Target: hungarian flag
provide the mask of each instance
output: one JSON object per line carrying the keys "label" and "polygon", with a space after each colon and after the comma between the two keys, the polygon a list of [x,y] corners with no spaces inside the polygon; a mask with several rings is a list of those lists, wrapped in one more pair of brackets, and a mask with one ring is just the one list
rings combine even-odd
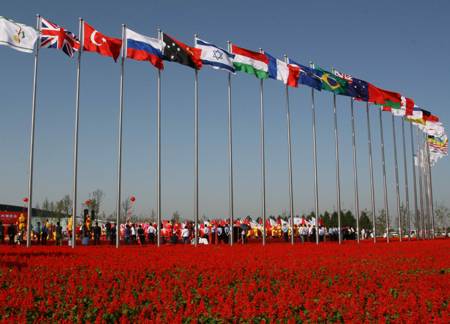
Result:
{"label": "hungarian flag", "polygon": [[269,61],[269,67],[268,72],[269,78],[275,79],[281,81],[286,85],[293,87],[298,87],[298,81],[300,74],[300,67],[295,65],[289,64],[270,55],[268,52],[263,53],[268,57]]}
{"label": "hungarian flag", "polygon": [[163,41],[165,44],[163,51],[163,59],[169,61],[176,62],[180,64],[185,65],[198,70],[202,68],[201,50],[197,48],[188,46],[188,45],[171,37],[164,33],[163,34]]}
{"label": "hungarian flag", "polygon": [[269,59],[265,54],[245,49],[232,44],[231,51],[235,56],[233,63],[235,70],[255,75],[258,79],[264,79],[268,78],[268,71]]}
{"label": "hungarian flag", "polygon": [[84,37],[83,51],[96,52],[104,56],[110,56],[116,61],[120,54],[122,43],[121,39],[109,37],[99,32],[91,26],[85,22],[83,23]]}

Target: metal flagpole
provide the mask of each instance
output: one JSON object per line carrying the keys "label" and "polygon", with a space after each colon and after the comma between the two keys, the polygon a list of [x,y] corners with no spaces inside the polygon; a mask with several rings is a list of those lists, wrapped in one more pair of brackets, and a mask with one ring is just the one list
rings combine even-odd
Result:
{"label": "metal flagpole", "polygon": [[[261,165],[262,187],[262,207],[261,205],[262,211],[263,227],[262,244],[265,245],[266,243],[266,186],[266,182],[265,175],[266,177],[265,166],[265,139],[264,110],[264,103],[263,101],[264,97],[263,86],[263,79],[260,79],[260,128],[261,150]],[[262,49],[260,47],[259,51],[262,53]]]}
{"label": "metal flagpole", "polygon": [[359,202],[358,176],[357,167],[357,162],[356,139],[355,121],[354,112],[354,99],[350,98],[351,117],[352,127],[352,143],[353,165],[353,169],[354,191],[354,198],[355,210],[356,222],[357,240],[358,244],[360,241],[360,228],[359,221],[360,217]]}
{"label": "metal flagpole", "polygon": [[409,206],[409,192],[408,179],[407,158],[406,151],[405,130],[405,119],[403,118],[401,122],[402,122],[402,133],[403,153],[404,171],[405,191],[406,209],[406,213],[408,225],[408,239],[411,240],[411,218]]}
{"label": "metal flagpole", "polygon": [[[31,247],[31,224],[32,212],[33,178],[34,150],[35,128],[36,103],[37,87],[38,57],[39,59],[39,40],[36,40],[34,60],[33,81],[32,106],[32,110],[30,143],[29,162],[29,177],[28,196],[27,219],[27,247]],[[36,29],[40,32],[40,15],[36,15]]]}
{"label": "metal flagpole", "polygon": [[380,133],[381,144],[382,162],[383,181],[384,189],[384,201],[386,217],[386,235],[388,244],[390,239],[389,234],[389,207],[388,203],[387,182],[386,176],[385,157],[384,141],[383,130],[382,113],[382,109],[380,106],[379,111]]}
{"label": "metal flagpole", "polygon": [[[411,143],[412,163],[413,183],[414,205],[415,216],[416,224],[415,228],[416,232],[415,234],[417,240],[419,237],[419,219],[418,210],[417,189],[417,185],[416,174],[415,161],[416,157],[414,147],[415,149],[414,142],[413,126],[411,122],[410,125],[410,133]],[[410,223],[410,233],[411,231],[411,221]]]}
{"label": "metal flagpole", "polygon": [[336,201],[337,205],[338,225],[338,229],[339,233],[338,236],[339,244],[343,243],[342,242],[341,218],[341,203],[340,180],[340,175],[339,144],[337,120],[336,101],[336,94],[333,94],[333,104],[334,124],[335,146],[336,169]]}
{"label": "metal flagpole", "polygon": [[75,112],[74,145],[73,178],[73,194],[72,217],[72,233],[71,238],[72,244],[72,248],[74,248],[76,243],[75,242],[76,238],[75,231],[76,226],[77,204],[77,190],[78,168],[78,150],[79,128],[79,117],[80,95],[80,89],[81,67],[81,56],[83,48],[83,40],[84,36],[83,23],[83,19],[79,18],[79,28],[80,48],[78,52],[77,70],[76,97]]}
{"label": "metal flagpole", "polygon": [[422,157],[420,145],[420,131],[418,127],[417,129],[417,157],[418,155],[417,162],[417,167],[419,178],[419,189],[420,205],[420,209],[419,226],[421,235],[420,235],[422,239],[425,239],[424,218],[424,209],[423,192],[422,179],[423,181],[422,170]]}
{"label": "metal flagpole", "polygon": [[[288,151],[288,162],[289,184],[289,200],[290,212],[291,240],[291,244],[294,244],[294,234],[295,236],[294,227],[294,216],[295,212],[294,209],[293,186],[293,180],[292,159],[292,155],[291,132],[291,125],[290,112],[289,95],[289,91],[287,83],[285,86],[286,100],[286,109],[287,129]],[[286,63],[288,62],[287,56],[285,54],[284,58]]]}
{"label": "metal flagpole", "polygon": [[430,236],[430,214],[429,209],[430,211],[429,202],[428,180],[428,176],[426,170],[427,169],[426,162],[427,157],[426,159],[425,141],[423,144],[422,155],[423,153],[422,160],[422,166],[423,180],[424,202],[424,214],[426,218],[425,219],[426,236],[429,240]]}
{"label": "metal flagpole", "polygon": [[[199,213],[199,175],[198,170],[199,172],[198,161],[199,156],[198,145],[198,117],[199,113],[198,112],[199,108],[198,95],[198,71],[199,70],[195,69],[195,96],[194,101],[195,105],[194,114],[194,156],[195,160],[194,161],[195,175],[194,204],[195,231],[195,246],[199,245],[198,244],[198,235]],[[195,38],[199,37],[195,33]]]}
{"label": "metal flagpole", "polygon": [[121,63],[120,86],[120,93],[119,100],[120,104],[119,113],[119,126],[118,149],[118,166],[117,173],[118,171],[117,188],[117,199],[116,226],[116,248],[120,247],[119,246],[120,234],[120,224],[121,202],[121,197],[122,165],[122,142],[123,120],[123,111],[124,101],[123,97],[124,79],[124,70],[126,39],[126,25],[122,23],[122,36]]}
{"label": "metal flagpole", "polygon": [[369,159],[370,181],[370,189],[371,199],[372,217],[373,229],[372,227],[373,239],[374,243],[376,243],[376,212],[375,201],[374,178],[373,160],[372,155],[372,145],[371,134],[370,121],[369,104],[367,101],[366,106],[367,125],[368,135],[368,147]]}
{"label": "metal flagpole", "polygon": [[[315,223],[316,235],[316,244],[319,244],[319,233],[318,229],[319,209],[319,199],[318,178],[317,155],[316,130],[316,125],[315,106],[315,102],[314,87],[311,90],[311,94],[312,106],[311,104],[312,112],[312,122],[313,144],[313,152],[314,174],[314,193],[315,215],[316,219]],[[314,64],[310,61],[310,67],[314,69]]]}
{"label": "metal flagpole", "polygon": [[395,118],[393,114],[391,115],[392,119],[393,143],[394,149],[394,158],[395,170],[394,168],[395,173],[396,193],[397,210],[398,218],[398,225],[399,237],[400,243],[402,240],[402,232],[401,211],[400,201],[399,180],[398,162],[397,151],[396,133],[395,128]]}
{"label": "metal flagpole", "polygon": [[432,180],[432,173],[430,157],[429,143],[428,142],[426,138],[427,161],[428,170],[428,187],[430,202],[431,222],[432,237],[434,240],[435,236],[435,224],[434,205],[433,201]]}
{"label": "metal flagpole", "polygon": [[[230,225],[229,223],[230,229],[230,245],[232,246],[234,242],[233,223],[234,225],[234,193],[233,170],[233,150],[232,143],[233,145],[232,138],[232,114],[231,91],[231,71],[228,74],[228,145],[229,167],[229,211]],[[228,51],[230,51],[231,44],[230,41],[227,41]]]}
{"label": "metal flagpole", "polygon": [[[157,209],[157,246],[159,247],[161,244],[161,216],[162,212],[161,201],[161,71],[162,70],[158,69],[157,80],[157,195],[156,199]],[[161,40],[161,31],[158,27],[157,31],[158,39]]]}

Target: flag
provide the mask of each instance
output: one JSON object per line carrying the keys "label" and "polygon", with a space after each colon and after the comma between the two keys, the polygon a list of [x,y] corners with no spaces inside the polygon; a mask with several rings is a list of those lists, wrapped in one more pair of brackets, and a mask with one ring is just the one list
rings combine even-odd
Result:
{"label": "flag", "polygon": [[295,65],[289,64],[270,55],[268,52],[263,53],[268,57],[269,61],[268,70],[268,74],[269,78],[275,79],[281,81],[286,85],[293,87],[298,87],[298,81],[300,73],[300,68]]}
{"label": "flag", "polygon": [[234,55],[223,49],[218,47],[215,45],[202,40],[196,37],[195,47],[201,50],[201,60],[204,65],[209,65],[213,68],[226,70],[232,73],[236,73],[233,64]]}
{"label": "flag", "polygon": [[369,101],[369,89],[371,85],[366,81],[355,78],[351,75],[334,70],[334,74],[338,77],[348,82],[347,83],[346,91],[343,95],[349,96],[361,101]]}
{"label": "flag", "polygon": [[61,49],[64,53],[70,57],[73,57],[74,52],[78,51],[80,47],[80,43],[77,37],[71,32],[63,28],[58,25],[53,23],[46,19],[42,18],[40,20],[41,24],[40,47],[45,48],[54,48]]}
{"label": "flag", "polygon": [[300,73],[298,83],[306,85],[320,91],[322,90],[322,82],[318,76],[315,71],[315,69],[307,67],[298,63],[297,63],[291,59],[288,60],[289,64],[297,66],[300,68]]}
{"label": "flag", "polygon": [[332,74],[332,73],[320,68],[316,68],[316,72],[318,76],[322,82],[322,89],[325,90],[330,91],[336,94],[346,95],[347,91],[348,82],[346,80],[336,76]]}
{"label": "flag", "polygon": [[85,51],[96,52],[104,56],[110,56],[116,61],[120,54],[122,44],[122,40],[118,38],[114,38],[106,36],[98,31],[84,21],[83,26],[84,35],[83,50]]}
{"label": "flag", "polygon": [[16,22],[7,18],[0,16],[0,44],[7,46],[22,52],[29,53],[33,52],[35,43],[39,35],[38,31],[37,31],[32,27],[22,24]]}
{"label": "flag", "polygon": [[130,29],[126,28],[125,32],[126,38],[126,57],[132,59],[142,61],[149,61],[153,65],[159,69],[163,69],[164,67],[162,57],[163,59],[163,52],[164,44],[161,40],[149,37],[139,34],[135,32]]}
{"label": "flag", "polygon": [[268,78],[268,67],[269,61],[267,56],[262,53],[260,53],[245,49],[232,44],[231,51],[235,56],[234,59],[233,64],[236,70],[239,71],[254,75],[260,79],[264,79]]}
{"label": "flag", "polygon": [[197,48],[188,46],[188,45],[171,37],[165,33],[163,33],[163,41],[165,45],[163,53],[163,59],[169,61],[176,62],[180,64],[185,65],[198,70],[202,68],[201,50]]}
{"label": "flag", "polygon": [[406,117],[407,120],[415,124],[422,124],[424,123],[422,110],[417,106],[414,106],[413,110],[411,115],[407,116]]}

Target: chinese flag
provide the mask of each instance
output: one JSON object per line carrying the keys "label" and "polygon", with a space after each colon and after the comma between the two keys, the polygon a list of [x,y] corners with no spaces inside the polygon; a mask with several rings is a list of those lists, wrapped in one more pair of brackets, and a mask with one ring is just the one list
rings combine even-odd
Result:
{"label": "chinese flag", "polygon": [[91,26],[84,21],[84,39],[83,50],[85,51],[96,52],[104,56],[108,56],[112,57],[116,61],[120,54],[122,43],[121,39],[109,37],[101,33],[96,30]]}

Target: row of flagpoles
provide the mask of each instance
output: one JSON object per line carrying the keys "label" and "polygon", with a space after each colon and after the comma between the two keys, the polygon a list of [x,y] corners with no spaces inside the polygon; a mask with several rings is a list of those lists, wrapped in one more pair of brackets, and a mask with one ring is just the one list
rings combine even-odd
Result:
{"label": "row of flagpoles", "polygon": [[[329,72],[311,64],[307,67],[297,63],[285,56],[283,60],[276,59],[261,49],[257,52],[238,47],[228,42],[227,51],[195,36],[195,47],[191,47],[171,37],[159,30],[157,39],[138,34],[122,24],[122,39],[105,36],[80,18],[79,23],[79,40],[74,34],[38,15],[35,29],[0,16],[0,43],[24,52],[34,52],[34,62],[29,187],[27,229],[31,228],[31,219],[33,188],[33,173],[37,78],[39,49],[45,47],[61,49],[71,58],[77,51],[76,107],[74,132],[73,191],[72,222],[74,225],[77,212],[78,151],[79,112],[80,108],[81,57],[83,51],[93,51],[105,56],[111,56],[115,60],[121,57],[118,151],[116,225],[120,225],[122,166],[122,119],[124,107],[123,92],[125,59],[129,58],[144,61],[150,61],[157,69],[157,213],[157,223],[161,224],[161,72],[164,60],[175,62],[194,68],[195,73],[194,130],[195,181],[194,198],[195,244],[198,242],[199,212],[198,123],[199,108],[198,99],[198,72],[204,64],[228,72],[228,144],[229,170],[229,223],[234,224],[233,165],[231,89],[231,76],[237,70],[255,75],[260,81],[260,130],[262,181],[261,203],[263,226],[262,241],[265,245],[266,209],[264,115],[264,79],[271,78],[282,81],[285,85],[288,156],[290,225],[294,229],[294,211],[289,86],[296,87],[300,83],[311,87],[314,179],[314,208],[316,219],[320,215],[316,134],[315,91],[327,90],[333,92],[333,108],[336,166],[336,204],[338,212],[339,242],[341,244],[341,200],[339,145],[336,94],[350,96],[352,132],[352,157],[355,213],[357,222],[357,238],[359,242],[359,201],[354,100],[366,101],[370,179],[370,191],[374,242],[376,241],[375,228],[376,215],[371,131],[370,126],[369,103],[384,106],[379,112],[381,150],[387,238],[389,242],[389,211],[382,117],[382,110],[392,112],[392,125],[394,148],[395,180],[399,235],[402,240],[400,209],[400,192],[396,129],[394,115],[402,116],[402,131],[405,189],[409,234],[411,229],[404,120],[411,121],[411,142],[413,161],[414,202],[416,222],[419,224],[415,166],[418,165],[420,194],[419,198],[423,229],[426,223],[423,215],[427,212],[432,224],[431,232],[434,237],[434,217],[431,174],[431,166],[438,158],[447,155],[448,139],[438,117],[414,105],[413,100],[396,93],[378,88],[367,82],[337,71]],[[417,125],[427,135],[422,141],[418,130],[418,154],[415,162],[413,124]],[[160,226],[157,230],[157,243],[161,243]],[[319,242],[318,220],[316,223],[316,242]],[[31,231],[27,231],[27,245],[30,246]],[[72,246],[75,247],[75,231],[72,231]],[[116,246],[119,247],[119,234],[117,230]],[[229,242],[233,244],[233,234]],[[293,233],[290,242],[294,243]]]}

